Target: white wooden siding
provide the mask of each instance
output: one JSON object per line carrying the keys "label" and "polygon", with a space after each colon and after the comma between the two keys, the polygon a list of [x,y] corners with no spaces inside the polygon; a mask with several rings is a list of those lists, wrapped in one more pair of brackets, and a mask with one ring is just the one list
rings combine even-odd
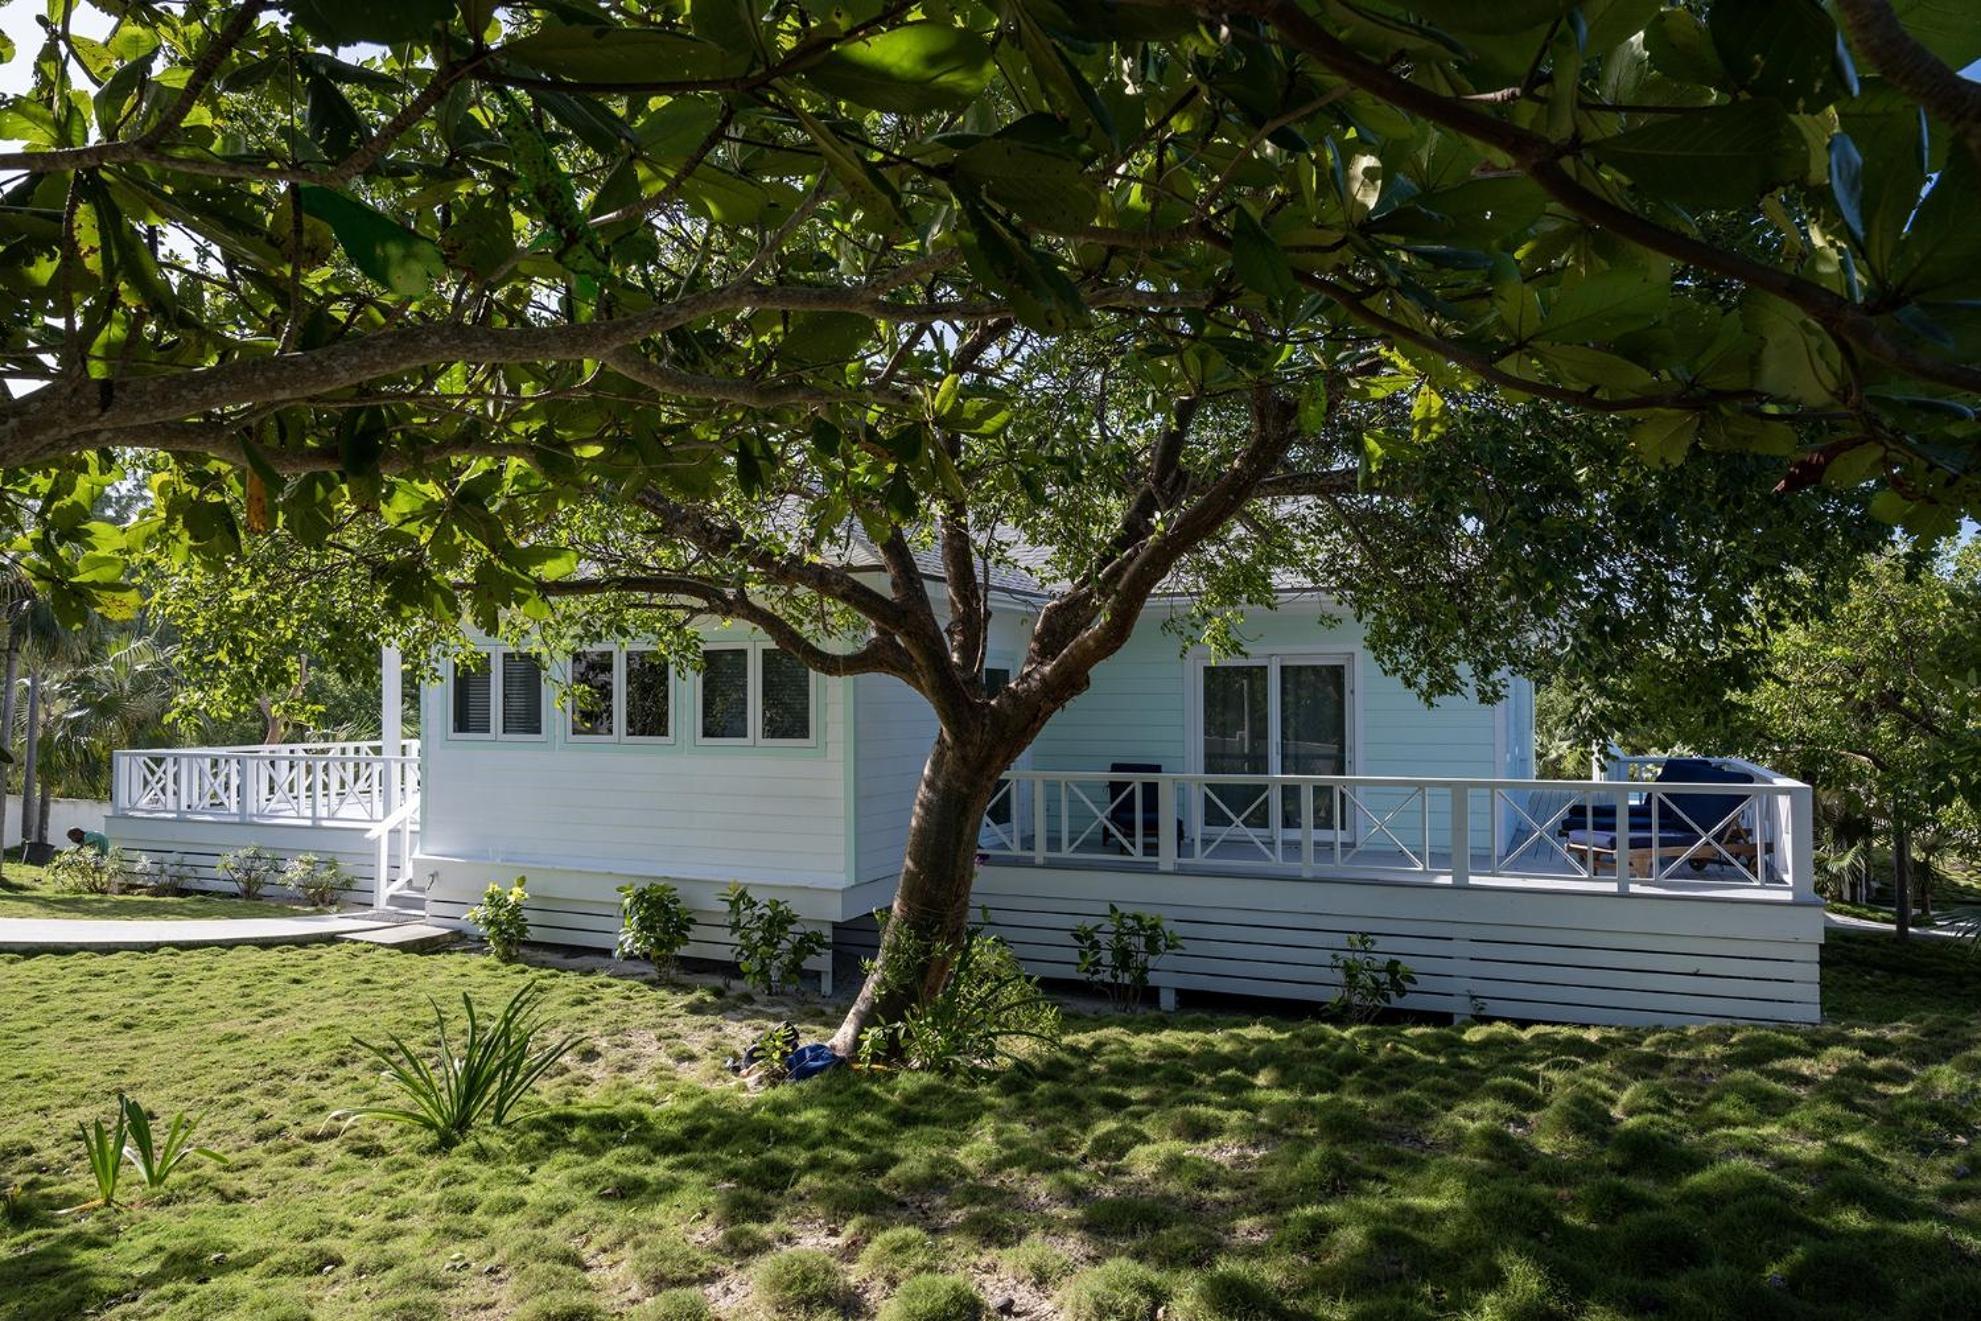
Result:
{"label": "white wooden siding", "polygon": [[851,789],[855,810],[854,880],[863,881],[898,875],[918,784],[939,726],[932,710],[919,693],[892,676],[868,675],[855,679],[855,772]]}
{"label": "white wooden siding", "polygon": [[1375,937],[1374,959],[1401,958],[1419,978],[1403,1008],[1609,1025],[1723,1021],[1817,1022],[1820,1014],[1818,962],[1823,933],[1820,903],[1678,896],[1567,894],[1509,885],[1452,887],[1351,881],[1284,881],[1117,873],[1098,870],[989,865],[979,875],[974,898],[992,911],[991,930],[1009,940],[1029,971],[1051,978],[1076,978],[1072,926],[1105,919],[1108,902],[1165,916],[1186,942],[1183,949],[1158,961],[1151,984],[1179,990],[1322,1001],[1334,998],[1340,984],[1328,961],[1357,932]]}
{"label": "white wooden siding", "polygon": [[[424,727],[435,732],[425,743],[422,857],[493,861],[518,872],[549,866],[727,881],[844,885],[849,824],[844,765],[848,731],[844,681],[814,679],[814,745],[803,747],[708,746],[698,742],[692,682],[676,673],[670,701],[677,737],[670,743],[615,743],[569,737],[567,712],[553,707],[547,716],[548,737],[535,742],[449,738],[442,687],[430,686],[423,695]],[[728,633],[710,636],[711,643],[730,640]]]}
{"label": "white wooden siding", "polygon": [[[339,861],[346,873],[343,902],[372,905],[377,845],[365,839],[363,830],[342,827],[247,823],[214,820],[110,815],[104,822],[104,832],[113,845],[129,854],[145,854],[155,859],[178,858],[191,870],[191,888],[230,894],[237,892],[233,883],[218,876],[216,864],[225,853],[254,844],[285,860],[305,852]],[[293,897],[290,891],[278,885],[271,888],[271,893]]]}

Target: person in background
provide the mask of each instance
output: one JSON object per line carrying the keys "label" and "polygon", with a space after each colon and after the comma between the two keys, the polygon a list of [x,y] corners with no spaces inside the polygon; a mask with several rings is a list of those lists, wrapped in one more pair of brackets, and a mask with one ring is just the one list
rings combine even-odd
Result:
{"label": "person in background", "polygon": [[93,850],[98,856],[107,856],[109,845],[107,837],[102,832],[86,830],[80,827],[74,827],[66,832],[73,848]]}

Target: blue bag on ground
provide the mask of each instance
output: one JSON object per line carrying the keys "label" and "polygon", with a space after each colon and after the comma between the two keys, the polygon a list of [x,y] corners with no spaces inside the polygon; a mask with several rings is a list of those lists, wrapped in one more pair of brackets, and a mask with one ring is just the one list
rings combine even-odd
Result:
{"label": "blue bag on ground", "polygon": [[785,1060],[788,1081],[801,1081],[829,1070],[842,1064],[844,1060],[823,1043],[815,1043],[793,1050]]}

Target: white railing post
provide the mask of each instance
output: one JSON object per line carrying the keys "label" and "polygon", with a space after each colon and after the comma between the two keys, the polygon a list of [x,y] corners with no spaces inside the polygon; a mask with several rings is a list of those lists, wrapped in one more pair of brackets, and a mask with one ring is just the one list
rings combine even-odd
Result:
{"label": "white railing post", "polygon": [[[1630,877],[1631,832],[1629,793],[1628,789],[1621,789],[1614,794],[1614,806],[1615,816],[1613,824],[1614,854],[1614,871],[1616,887],[1619,893],[1628,893]],[[1656,856],[1654,847],[1652,857]]]}
{"label": "white railing post", "polygon": [[1469,884],[1471,867],[1470,850],[1469,789],[1466,785],[1453,785],[1450,790],[1450,817],[1448,829],[1452,882],[1456,887]]}
{"label": "white railing post", "polygon": [[1301,785],[1300,796],[1302,823],[1301,852],[1301,872],[1303,879],[1311,879],[1315,873],[1315,860],[1314,856],[1315,830],[1314,808],[1315,804],[1314,786],[1310,781]]}
{"label": "white railing post", "polygon": [[1034,862],[1041,865],[1046,861],[1047,849],[1047,813],[1046,808],[1047,800],[1045,780],[1041,777],[1032,779],[1032,825]]}
{"label": "white railing post", "polygon": [[[1786,837],[1777,843],[1777,848],[1787,848],[1786,872],[1792,891],[1797,899],[1814,898],[1813,789],[1807,784],[1795,784],[1782,797],[1788,818],[1786,831],[1777,831]],[[1756,859],[1757,880],[1765,875],[1765,853],[1757,844]]]}
{"label": "white railing post", "polygon": [[386,908],[389,885],[389,864],[392,832],[388,830],[381,832],[377,840],[377,849],[375,862],[374,899],[373,907],[377,909]]}
{"label": "white railing post", "polygon": [[1175,811],[1175,781],[1169,777],[1160,777],[1154,783],[1156,796],[1155,817],[1158,833],[1157,855],[1159,871],[1174,872],[1177,866],[1177,821]]}

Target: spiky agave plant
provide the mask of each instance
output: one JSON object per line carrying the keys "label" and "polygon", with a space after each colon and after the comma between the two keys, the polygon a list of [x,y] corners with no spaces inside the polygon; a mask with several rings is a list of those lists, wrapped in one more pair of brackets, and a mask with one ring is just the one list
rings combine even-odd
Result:
{"label": "spiky agave plant", "polygon": [[335,1112],[330,1118],[346,1123],[369,1117],[426,1129],[444,1151],[456,1145],[484,1118],[495,1128],[505,1125],[520,1100],[581,1038],[569,1035],[543,1047],[536,1045],[543,1026],[536,1009],[542,993],[534,982],[517,992],[493,1022],[484,1022],[470,995],[463,993],[467,1032],[456,1050],[444,1013],[434,1001],[438,1059],[433,1065],[397,1035],[381,1046],[355,1037],[354,1042],[377,1059],[408,1104],[355,1107]]}

